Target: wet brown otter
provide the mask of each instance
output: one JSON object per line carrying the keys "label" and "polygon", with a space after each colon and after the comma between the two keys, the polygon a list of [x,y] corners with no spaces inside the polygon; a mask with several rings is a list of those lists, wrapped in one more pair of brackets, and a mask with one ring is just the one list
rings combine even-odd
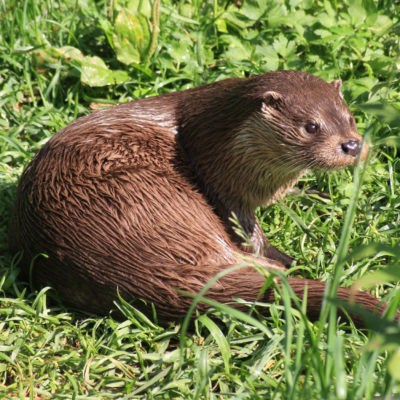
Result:
{"label": "wet brown otter", "polygon": [[[246,79],[230,79],[189,90],[140,100],[103,110],[81,118],[59,132],[40,150],[21,177],[10,232],[12,249],[24,251],[22,264],[27,274],[33,258],[40,253],[48,254],[35,259],[32,272],[34,284],[54,286],[67,304],[96,313],[104,313],[113,307],[117,287],[124,298],[131,299],[141,298],[156,305],[160,320],[167,321],[184,316],[191,302],[190,298],[180,295],[177,289],[197,293],[211,277],[226,267],[243,261],[237,253],[252,252],[263,256],[261,263],[270,268],[281,268],[291,259],[268,244],[254,215],[255,206],[270,204],[282,197],[309,168],[329,169],[354,164],[360,151],[360,140],[353,118],[340,94],[341,81],[329,83],[306,73],[291,71],[278,71]],[[231,301],[233,295],[250,301],[256,299],[265,279],[251,267],[226,275],[207,292],[207,297],[223,302]],[[290,277],[291,288],[301,297],[308,284],[308,314],[315,317],[319,313],[325,286],[322,282]],[[234,233],[230,219],[233,211],[254,245],[252,249],[241,247],[241,241]],[[356,300],[372,311],[378,300],[366,293],[357,293]],[[273,289],[264,293],[264,301],[274,301]],[[340,288],[337,296],[347,300],[350,291]]]}

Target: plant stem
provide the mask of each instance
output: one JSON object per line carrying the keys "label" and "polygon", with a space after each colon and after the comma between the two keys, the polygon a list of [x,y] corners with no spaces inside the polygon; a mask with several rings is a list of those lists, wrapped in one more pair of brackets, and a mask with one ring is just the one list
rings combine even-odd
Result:
{"label": "plant stem", "polygon": [[147,55],[145,61],[146,65],[150,60],[155,51],[157,43],[157,39],[159,31],[159,24],[160,4],[160,0],[154,0],[153,6],[152,9],[152,29],[151,40]]}
{"label": "plant stem", "polygon": [[111,23],[114,15],[114,0],[109,0],[108,9],[108,19],[109,19]]}

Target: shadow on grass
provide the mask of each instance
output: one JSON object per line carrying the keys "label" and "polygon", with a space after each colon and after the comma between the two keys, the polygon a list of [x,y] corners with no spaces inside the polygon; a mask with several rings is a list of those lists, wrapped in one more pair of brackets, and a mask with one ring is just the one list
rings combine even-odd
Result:
{"label": "shadow on grass", "polygon": [[17,263],[18,259],[18,255],[12,254],[9,248],[8,239],[8,232],[11,215],[17,190],[18,180],[8,177],[0,176],[0,293],[6,296],[17,297],[21,294],[28,285],[27,282],[22,281],[19,276],[19,269]]}
{"label": "shadow on grass", "polygon": [[17,185],[17,181],[13,181],[1,180],[0,176],[0,267],[4,266],[3,265],[4,258],[8,258],[11,259],[11,255],[9,251],[8,240],[8,229],[11,213],[13,206],[16,194]]}

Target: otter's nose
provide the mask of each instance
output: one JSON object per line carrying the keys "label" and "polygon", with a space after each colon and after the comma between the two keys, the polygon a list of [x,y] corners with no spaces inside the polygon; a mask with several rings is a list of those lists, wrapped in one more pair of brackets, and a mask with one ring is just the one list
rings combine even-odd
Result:
{"label": "otter's nose", "polygon": [[343,152],[354,157],[358,155],[360,150],[360,142],[357,140],[350,140],[350,141],[342,143],[341,145]]}

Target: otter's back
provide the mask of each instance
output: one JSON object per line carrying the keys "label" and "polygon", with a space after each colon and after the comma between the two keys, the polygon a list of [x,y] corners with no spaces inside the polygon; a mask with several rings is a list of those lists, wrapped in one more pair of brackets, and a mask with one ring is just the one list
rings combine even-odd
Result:
{"label": "otter's back", "polygon": [[[101,114],[93,114],[78,121],[61,131],[40,150],[21,177],[10,234],[10,240],[13,250],[24,250],[22,265],[27,276],[33,258],[38,256],[33,264],[34,284],[54,286],[66,303],[96,312],[104,312],[111,308],[118,287],[121,293],[160,304],[167,296],[173,302],[179,302],[175,288],[199,290],[212,275],[217,272],[216,266],[238,262],[233,246],[221,223],[197,189],[176,143],[174,130],[170,127],[142,124],[130,115],[129,120],[115,122],[118,107]],[[165,311],[171,313],[173,309],[170,302]],[[108,122],[107,115],[113,116]]]}

